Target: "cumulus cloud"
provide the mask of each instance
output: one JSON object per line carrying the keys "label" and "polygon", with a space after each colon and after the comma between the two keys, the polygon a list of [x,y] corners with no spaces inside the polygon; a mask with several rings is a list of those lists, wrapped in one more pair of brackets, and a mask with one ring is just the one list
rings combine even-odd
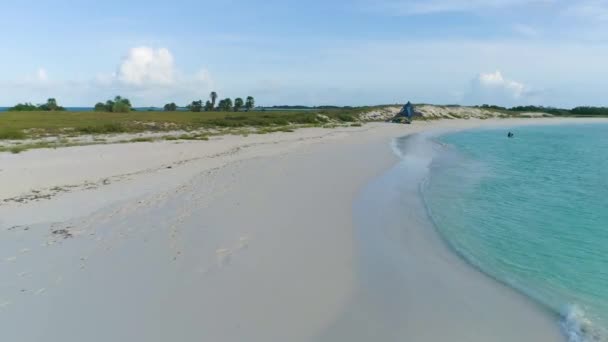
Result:
{"label": "cumulus cloud", "polygon": [[101,93],[107,93],[112,92],[132,99],[136,105],[161,105],[166,102],[173,102],[184,103],[206,97],[213,87],[214,83],[210,73],[207,69],[201,67],[198,71],[184,72],[179,69],[171,52],[165,48],[154,48],[143,46],[130,49],[118,66],[116,72],[110,73],[98,73],[93,82],[97,90]]}
{"label": "cumulus cloud", "polygon": [[149,84],[169,85],[175,83],[175,68],[173,56],[168,49],[164,48],[155,49],[148,47],[135,47],[130,50],[127,55],[119,66],[117,75],[118,79],[126,84],[139,86]]}
{"label": "cumulus cloud", "polygon": [[115,72],[100,72],[87,79],[73,80],[52,79],[45,68],[41,67],[25,75],[22,79],[10,81],[0,81],[0,103],[5,106],[18,102],[28,102],[41,103],[50,97],[57,98],[61,104],[76,106],[91,106],[95,103],[119,95],[129,98],[135,106],[161,106],[169,102],[175,102],[184,105],[194,100],[207,98],[209,93],[214,87],[214,82],[211,74],[208,69],[202,67],[192,70],[181,70],[177,65],[173,56],[167,48],[154,48],[142,46],[129,49],[122,60],[115,61]]}
{"label": "cumulus cloud", "polygon": [[523,83],[508,79],[504,77],[500,70],[492,73],[480,73],[471,83],[471,88],[465,95],[465,102],[469,104],[489,104],[506,106],[510,106],[529,102],[537,93],[533,92]]}

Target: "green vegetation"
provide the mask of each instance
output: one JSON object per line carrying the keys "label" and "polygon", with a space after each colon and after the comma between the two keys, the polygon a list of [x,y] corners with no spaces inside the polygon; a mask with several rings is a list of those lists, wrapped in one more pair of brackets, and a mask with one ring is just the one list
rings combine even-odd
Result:
{"label": "green vegetation", "polygon": [[189,105],[186,107],[192,112],[201,112],[202,108],[203,110],[202,100],[197,100],[199,101],[194,101]]}
{"label": "green vegetation", "polygon": [[18,140],[25,139],[26,137],[25,133],[22,132],[24,131],[7,128],[4,128],[0,129],[0,140]]}
{"label": "green vegetation", "polygon": [[214,91],[213,90],[210,94],[211,103],[210,110],[214,110],[215,108],[216,101],[218,96],[216,92]]}
{"label": "green vegetation", "polygon": [[485,104],[480,106],[475,106],[478,108],[487,109],[501,112],[508,115],[519,115],[522,113],[544,113],[556,116],[581,116],[588,117],[593,116],[604,117],[608,117],[608,107],[594,107],[586,106],[576,107],[572,109],[567,109],[551,107],[537,106],[527,105],[529,106],[518,106],[509,108]]}
{"label": "green vegetation", "polygon": [[164,111],[176,111],[178,107],[177,106],[175,103],[169,103],[164,105]]}
{"label": "green vegetation", "polygon": [[578,116],[608,116],[608,107],[593,107],[585,106],[583,107],[578,107],[574,108],[569,112],[573,115]]}
{"label": "green vegetation", "polygon": [[[230,111],[239,112],[244,106],[247,112],[254,108],[255,102],[254,98],[251,96],[247,97],[246,101],[239,97],[235,99],[233,104],[232,99],[228,98],[219,101],[216,108],[216,102],[218,98],[218,93],[214,91],[210,93],[210,100],[207,100],[203,106],[203,100],[196,100],[186,107],[189,111],[194,112],[203,112],[201,111],[209,112],[211,111],[228,112]],[[166,105],[164,110],[168,111]]]}
{"label": "green vegetation", "polygon": [[233,112],[233,107],[226,107],[228,111],[212,111],[205,114],[185,111],[167,112],[163,111],[117,112],[57,112],[52,115],[42,111],[32,112],[7,112],[0,115],[0,140],[13,140],[51,136],[75,136],[83,134],[100,134],[133,133],[149,131],[173,131],[177,130],[192,131],[202,129],[229,128],[270,128],[283,127],[291,125],[322,125],[330,121],[348,123],[356,122],[360,113],[366,110],[365,108],[304,111],[267,111]]}
{"label": "green vegetation", "polygon": [[255,106],[255,101],[253,97],[252,96],[248,96],[246,99],[245,105],[246,111],[248,111],[252,110]]}
{"label": "green vegetation", "polygon": [[134,138],[130,140],[128,141],[130,142],[151,142],[155,141],[155,139],[151,137],[136,137],[138,138]]}
{"label": "green vegetation", "polygon": [[209,138],[207,135],[201,134],[184,134],[177,137],[177,139],[184,140],[209,140]]}
{"label": "green vegetation", "polygon": [[337,115],[337,119],[344,122],[352,122],[356,121],[356,119],[353,115],[345,113],[341,113]]}
{"label": "green vegetation", "polygon": [[[493,105],[484,104],[480,106],[475,106],[478,108],[484,109],[497,110],[501,111],[504,110],[508,110],[506,109],[508,108],[499,106]],[[452,107],[460,107],[457,105],[452,105]]]}
{"label": "green vegetation", "polygon": [[99,112],[125,113],[132,111],[132,106],[129,100],[120,96],[116,96],[113,100],[109,100],[104,103],[98,102],[94,107],[94,111]]}
{"label": "green vegetation", "polygon": [[516,112],[520,113],[524,112],[539,113],[546,113],[554,115],[570,115],[569,110],[550,107],[536,106],[516,106],[518,107],[513,107],[507,110],[511,112]]}
{"label": "green vegetation", "polygon": [[218,104],[218,110],[224,112],[226,112],[231,111],[231,110],[233,106],[232,101],[230,98],[225,98],[227,99],[220,100],[220,102]]}
{"label": "green vegetation", "polygon": [[236,98],[234,101],[234,111],[237,112],[243,107],[244,103],[243,99],[241,98]]}
{"label": "green vegetation", "polygon": [[268,107],[269,109],[276,110],[317,110],[338,109],[354,109],[354,107],[348,106],[342,106],[344,107],[336,106],[313,106],[291,105],[279,105],[281,106],[276,106]]}
{"label": "green vegetation", "polygon": [[207,100],[205,104],[204,110],[206,111],[206,112],[214,110],[213,109],[213,105],[211,101]]}
{"label": "green vegetation", "polygon": [[8,109],[8,111],[37,111],[39,107],[30,103],[20,103]]}
{"label": "green vegetation", "polygon": [[101,125],[92,125],[81,127],[76,128],[76,130],[82,133],[87,134],[104,134],[121,133],[128,132],[125,126],[119,123],[105,123]]}
{"label": "green vegetation", "polygon": [[37,106],[30,103],[20,103],[8,109],[8,111],[14,111],[18,112],[29,111],[63,111],[66,109],[58,105],[56,99],[52,98],[49,98],[46,103]]}
{"label": "green vegetation", "polygon": [[65,147],[79,145],[87,145],[85,144],[79,144],[69,143],[62,141],[52,142],[42,141],[37,142],[29,143],[11,145],[13,146],[0,146],[0,152],[9,152],[15,154],[21,153],[21,152],[32,149],[47,148],[52,148]]}

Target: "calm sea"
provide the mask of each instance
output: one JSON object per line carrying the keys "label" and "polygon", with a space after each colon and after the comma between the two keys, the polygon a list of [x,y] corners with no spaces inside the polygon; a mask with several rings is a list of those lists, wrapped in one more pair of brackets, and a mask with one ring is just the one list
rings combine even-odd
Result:
{"label": "calm sea", "polygon": [[457,253],[488,274],[534,298],[562,315],[562,324],[571,341],[604,341],[608,339],[606,332],[608,325],[608,124],[526,127],[511,129],[516,136],[508,140],[505,129],[469,131],[450,134],[437,139],[441,151],[440,155],[433,163],[428,181],[421,190],[429,213],[439,232]]}

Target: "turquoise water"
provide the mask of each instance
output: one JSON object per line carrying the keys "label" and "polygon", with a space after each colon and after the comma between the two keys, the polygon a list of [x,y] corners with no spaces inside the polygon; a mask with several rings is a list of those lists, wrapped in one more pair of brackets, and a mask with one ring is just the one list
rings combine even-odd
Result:
{"label": "turquoise water", "polygon": [[524,127],[510,129],[516,134],[513,139],[506,138],[506,129],[469,131],[450,134],[438,138],[442,151],[433,163],[428,181],[421,189],[430,215],[440,233],[451,246],[471,263],[490,275],[524,292],[561,315],[563,328],[571,341],[602,341],[607,339],[606,330],[608,326],[608,124]]}

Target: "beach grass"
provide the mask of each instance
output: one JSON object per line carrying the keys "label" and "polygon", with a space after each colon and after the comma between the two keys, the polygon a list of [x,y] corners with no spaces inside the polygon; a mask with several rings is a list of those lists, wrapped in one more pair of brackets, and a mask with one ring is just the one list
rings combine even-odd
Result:
{"label": "beach grass", "polygon": [[24,139],[26,138],[26,134],[21,130],[14,129],[10,128],[4,128],[4,127],[0,129],[0,140],[19,140]]}
{"label": "beach grass", "polygon": [[86,134],[94,135],[99,134],[130,133],[161,131],[173,131],[180,130],[189,131],[207,128],[226,128],[255,127],[261,128],[282,127],[293,125],[321,125],[330,120],[338,122],[357,122],[361,109],[332,109],[330,110],[300,111],[263,111],[241,112],[141,112],[119,113],[84,112],[7,112],[0,116],[0,140],[13,140],[61,135],[76,136]]}

